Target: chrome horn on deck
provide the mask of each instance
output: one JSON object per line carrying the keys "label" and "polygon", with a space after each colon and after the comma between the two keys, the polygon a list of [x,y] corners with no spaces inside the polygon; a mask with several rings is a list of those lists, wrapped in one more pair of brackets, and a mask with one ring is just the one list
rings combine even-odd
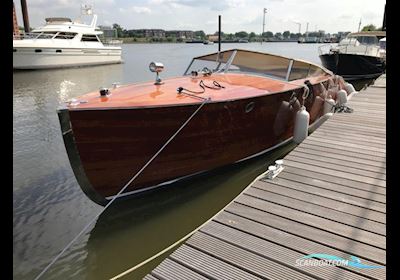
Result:
{"label": "chrome horn on deck", "polygon": [[150,71],[156,73],[156,79],[154,84],[156,85],[160,85],[163,84],[163,83],[159,75],[159,73],[163,71],[164,67],[165,66],[161,63],[157,62],[151,62],[149,66]]}

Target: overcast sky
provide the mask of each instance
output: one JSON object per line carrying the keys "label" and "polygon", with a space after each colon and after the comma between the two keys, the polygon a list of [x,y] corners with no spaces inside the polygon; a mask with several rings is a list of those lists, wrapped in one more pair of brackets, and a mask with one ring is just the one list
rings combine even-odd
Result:
{"label": "overcast sky", "polygon": [[[86,2],[79,0],[26,0],[28,7],[29,19],[31,27],[37,27],[44,24],[45,17],[68,17],[74,19],[79,17],[81,4],[93,4],[94,13],[98,14],[98,25],[111,25],[116,22],[126,29],[157,28],[168,30],[180,29],[191,30],[202,30],[208,33],[214,33],[218,28],[218,15],[222,15],[222,31],[228,33],[241,31],[261,33],[263,20],[263,7],[267,8],[265,31],[282,32],[286,30],[297,33],[299,29],[299,25],[293,22],[301,22],[301,32],[305,33],[307,22],[309,22],[308,31],[323,30],[329,33],[335,33],[339,31],[356,31],[361,17],[362,25],[373,24],[378,27],[382,25],[385,0],[272,0],[264,1],[254,0],[250,1],[240,0],[101,0]],[[19,25],[23,26],[20,0],[14,0]]]}

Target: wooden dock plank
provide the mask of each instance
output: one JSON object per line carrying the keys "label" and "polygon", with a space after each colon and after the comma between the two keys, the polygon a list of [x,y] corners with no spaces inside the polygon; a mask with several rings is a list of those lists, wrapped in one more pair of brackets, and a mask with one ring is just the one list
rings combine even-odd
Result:
{"label": "wooden dock plank", "polygon": [[305,143],[321,142],[325,144],[331,144],[331,146],[341,150],[342,146],[355,148],[359,148],[359,149],[368,151],[377,152],[383,155],[387,154],[386,153],[386,148],[381,146],[382,147],[376,147],[378,146],[368,143],[360,142],[354,143],[354,141],[345,140],[339,139],[330,139],[319,135],[315,135],[313,138],[304,140]]}
{"label": "wooden dock plank", "polygon": [[206,253],[216,258],[233,265],[245,271],[250,272],[264,279],[274,279],[278,280],[297,279],[315,279],[292,268],[254,253],[246,249],[241,248],[202,233],[196,233],[186,244],[198,250]]}
{"label": "wooden dock plank", "polygon": [[[307,201],[312,201],[312,203],[322,202],[326,206],[331,206],[340,211],[350,213],[357,216],[361,215],[365,218],[377,221],[381,223],[385,223],[385,218],[386,207],[385,203],[375,201],[354,196],[343,192],[338,192],[341,190],[334,189],[332,190],[301,183],[291,180],[287,180],[287,178],[274,178],[277,180],[268,181],[269,185],[261,184],[257,181],[252,184],[256,187],[269,190],[299,199],[301,198]],[[315,200],[316,196],[321,198],[319,200]],[[365,209],[372,210],[365,213]],[[368,216],[364,215],[368,214]]]}
{"label": "wooden dock plank", "polygon": [[296,210],[325,219],[343,224],[351,227],[355,227],[372,233],[384,236],[386,235],[386,226],[380,223],[377,223],[355,215],[322,206],[318,202],[318,200],[324,200],[319,198],[314,198],[313,203],[311,203],[287,196],[272,192],[264,188],[263,189],[253,187],[255,188],[250,188],[244,193],[250,196],[272,203],[287,207]]}
{"label": "wooden dock plank", "polygon": [[[226,212],[226,217],[229,217],[229,225],[213,221],[208,224],[199,231],[224,241],[228,243],[250,251],[254,253],[278,262],[282,264],[309,274],[314,277],[331,279],[333,273],[344,273],[337,271],[339,267],[318,267],[296,266],[296,260],[306,255],[315,252],[324,252],[345,258],[349,257],[345,253],[310,241],[270,227],[261,225],[251,221],[246,221],[246,223],[242,223],[243,218],[237,217]],[[367,271],[361,271],[358,269],[348,269],[366,276],[371,276],[375,279],[384,279],[384,274],[385,270],[376,270],[372,274]],[[346,279],[358,278],[358,275],[351,274],[344,272],[345,276],[350,277]],[[379,265],[362,258],[362,262],[371,265]]]}
{"label": "wooden dock plank", "polygon": [[[386,157],[382,157],[360,153],[354,149],[350,151],[346,151],[338,149],[334,149],[334,154],[340,157],[343,156],[348,156],[352,157],[356,159],[364,159],[377,162],[386,164]],[[314,145],[306,143],[302,143],[295,149],[298,150],[303,149],[308,150],[326,152],[332,154],[333,148],[335,148],[327,145]]]}
{"label": "wooden dock plank", "polygon": [[[352,226],[347,225],[320,217],[287,207],[273,203],[257,198],[246,195],[242,195],[234,201],[242,205],[273,214],[277,216],[297,222],[322,230],[344,237],[357,239],[357,241],[382,249],[386,249],[386,238],[380,235],[365,231],[360,229],[356,229]],[[352,236],[356,231],[357,236]]]}
{"label": "wooden dock plank", "polygon": [[313,136],[318,137],[323,137],[328,140],[335,140],[340,139],[344,142],[348,143],[352,143],[357,142],[364,145],[368,145],[376,147],[385,148],[386,148],[386,141],[380,140],[376,139],[378,138],[373,139],[372,137],[362,137],[354,135],[346,135],[342,134],[339,136],[335,134],[328,133],[322,130],[318,130],[313,133]]}
{"label": "wooden dock plank", "polygon": [[[306,169],[294,168],[291,166],[286,166],[285,169],[286,172],[295,174],[306,177],[304,178],[310,177],[314,179],[318,179],[321,181],[329,182],[333,184],[347,186],[354,189],[363,190],[369,192],[371,199],[375,197],[375,194],[379,194],[386,195],[386,191],[384,187],[378,187],[372,184],[368,184],[363,182],[356,181],[345,178],[334,176],[328,175],[323,173],[319,173],[307,170]],[[281,177],[284,178],[286,177]]]}
{"label": "wooden dock plank", "polygon": [[303,141],[306,143],[310,143],[311,144],[316,142],[321,143],[325,144],[324,145],[333,147],[336,149],[348,150],[344,148],[346,147],[350,147],[352,149],[356,149],[361,151],[364,153],[372,153],[375,155],[379,155],[383,158],[386,154],[386,150],[385,147],[374,147],[373,144],[371,145],[367,143],[358,142],[356,143],[352,143],[345,139],[342,142],[338,139],[332,139],[324,138],[321,136],[317,135],[311,139],[307,139]]}
{"label": "wooden dock plank", "polygon": [[335,168],[343,168],[347,170],[347,168],[354,168],[360,170],[368,171],[377,173],[386,174],[386,168],[382,167],[373,166],[368,164],[363,164],[355,161],[351,161],[352,157],[347,160],[342,158],[338,159],[326,156],[317,155],[308,153],[301,152],[296,150],[286,156],[287,158],[298,159],[306,159],[314,161],[319,161],[319,164],[323,164],[325,167],[325,164],[330,164],[329,166],[335,165]]}
{"label": "wooden dock plank", "polygon": [[[375,188],[371,187],[370,189],[360,189],[352,188],[351,186],[336,184],[333,182],[325,181],[317,178],[311,177],[307,177],[306,174],[298,174],[295,169],[291,170],[292,169],[286,167],[281,173],[279,179],[286,179],[290,181],[298,183],[312,186],[327,190],[337,191],[337,192],[369,200],[383,203],[386,201],[385,190],[379,189],[380,192],[376,192]],[[280,182],[277,179],[276,182]]]}
{"label": "wooden dock plank", "polygon": [[[357,117],[352,117],[352,124],[355,124],[363,126],[379,127],[381,128],[385,126],[386,125],[386,121],[385,119],[381,119],[381,120],[373,118],[374,119],[366,119],[365,117],[361,118],[363,117],[355,118]],[[336,117],[335,119],[335,123],[339,124],[342,123],[348,123],[348,118],[346,117]]]}
{"label": "wooden dock plank", "polygon": [[276,215],[241,204],[237,203],[232,203],[225,211],[243,218],[257,222],[310,240],[348,253],[356,256],[360,256],[371,261],[381,264],[386,264],[386,250],[378,248],[362,242],[359,242],[356,235],[358,231],[354,230],[354,235],[349,238],[305,224],[300,221],[295,221]]}
{"label": "wooden dock plank", "polygon": [[386,159],[382,157],[379,161],[377,160],[366,159],[349,155],[337,154],[332,152],[332,148],[329,152],[329,148],[327,151],[319,150],[313,150],[313,149],[301,146],[299,146],[290,153],[298,153],[302,155],[307,155],[318,156],[319,158],[328,160],[332,159],[336,159],[349,164],[353,163],[360,164],[373,168],[377,168],[379,173],[385,173],[387,172],[382,172],[382,168],[384,171],[386,168]]}
{"label": "wooden dock plank", "polygon": [[160,279],[171,280],[204,280],[209,279],[182,265],[168,258],[166,260],[161,263],[158,267],[151,272],[153,277],[154,276]]}
{"label": "wooden dock plank", "polygon": [[334,148],[336,150],[340,150],[346,152],[356,151],[363,154],[368,155],[376,156],[384,158],[386,154],[383,150],[385,149],[373,148],[363,143],[359,143],[351,145],[345,145],[348,143],[344,142],[339,143],[338,141],[334,140],[320,138],[320,137],[317,136],[310,139],[308,139],[304,140],[302,144],[308,144],[318,146],[322,146]]}
{"label": "wooden dock plank", "polygon": [[159,280],[161,279],[157,278],[150,274],[146,275],[143,279],[144,280]]}
{"label": "wooden dock plank", "polygon": [[314,166],[312,166],[308,164],[297,162],[289,160],[285,160],[285,165],[295,168],[300,169],[306,170],[325,175],[328,175],[340,178],[346,178],[346,180],[356,181],[363,184],[367,184],[384,188],[386,187],[386,181],[381,178],[371,178],[350,173],[350,172],[341,171],[326,169],[322,167]]}
{"label": "wooden dock plank", "polygon": [[366,127],[365,126],[361,127],[359,125],[345,124],[341,123],[340,125],[335,123],[326,123],[325,125],[324,123],[324,128],[332,129],[336,129],[341,131],[350,130],[354,132],[356,132],[360,134],[370,135],[377,136],[375,135],[382,136],[386,134],[386,133],[384,129],[378,129],[374,128]]}
{"label": "wooden dock plank", "polygon": [[[386,280],[386,101],[385,76],[377,81],[377,87],[371,87],[354,95],[347,105],[355,111],[351,113],[336,113],[284,158],[284,169],[275,179],[261,178],[255,181],[240,195],[212,220],[208,222],[146,277],[147,280],[180,279],[312,279],[328,280],[349,279],[362,280],[366,279]],[[328,254],[348,259],[352,256],[358,257],[364,265],[383,266],[376,269],[361,269],[350,266],[297,266],[296,261],[307,255],[316,253]]]}
{"label": "wooden dock plank", "polygon": [[207,278],[216,279],[232,280],[253,279],[264,279],[260,277],[253,274],[240,269],[235,266],[211,256],[210,255],[195,249],[185,244],[171,254],[170,258],[175,261],[184,266],[191,269]]}
{"label": "wooden dock plank", "polygon": [[[340,162],[332,163],[324,161],[323,167],[338,171],[345,170],[347,172],[358,175],[384,180],[386,181],[386,177],[385,173],[382,173],[365,170],[358,168],[350,166],[345,166]],[[284,159],[288,160],[315,166],[321,166],[321,161],[318,160],[314,158],[307,158],[290,154]]]}
{"label": "wooden dock plank", "polygon": [[281,178],[280,181],[277,180],[273,182],[269,181],[264,183],[263,181],[259,182],[254,182],[253,186],[260,189],[289,197],[336,210],[342,212],[367,219],[376,221],[381,224],[385,222],[386,204],[355,197],[334,191],[324,189],[316,188],[312,186],[295,182],[291,182]]}
{"label": "wooden dock plank", "polygon": [[348,130],[341,129],[337,127],[326,127],[322,126],[318,128],[318,131],[323,131],[331,133],[335,133],[331,135],[337,135],[338,137],[341,135],[348,135],[355,136],[359,135],[360,138],[367,138],[371,137],[371,139],[378,139],[383,142],[387,141],[386,140],[386,135],[377,134],[373,134],[365,132],[363,132]]}

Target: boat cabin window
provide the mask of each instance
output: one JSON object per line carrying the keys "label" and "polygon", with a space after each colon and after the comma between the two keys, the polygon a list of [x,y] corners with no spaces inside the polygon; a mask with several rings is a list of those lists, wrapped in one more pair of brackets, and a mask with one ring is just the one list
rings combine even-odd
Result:
{"label": "boat cabin window", "polygon": [[354,37],[349,37],[350,40],[354,42],[355,40],[361,44],[368,45],[378,45],[378,38],[375,36],[358,36]]}
{"label": "boat cabin window", "polygon": [[60,32],[56,35],[55,39],[73,39],[76,35],[78,33],[68,32]]}
{"label": "boat cabin window", "polygon": [[88,34],[83,34],[82,37],[81,41],[99,42],[99,40],[97,36],[96,35]]}
{"label": "boat cabin window", "polygon": [[52,39],[56,34],[56,32],[52,31],[47,31],[45,32],[32,32],[32,34],[37,34],[39,35],[35,38],[38,39]]}

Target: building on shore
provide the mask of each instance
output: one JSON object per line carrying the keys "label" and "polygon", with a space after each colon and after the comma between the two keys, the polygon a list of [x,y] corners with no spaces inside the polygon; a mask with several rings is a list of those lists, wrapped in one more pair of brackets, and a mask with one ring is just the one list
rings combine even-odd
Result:
{"label": "building on shore", "polygon": [[99,29],[103,32],[103,36],[106,38],[114,38],[118,37],[117,34],[117,30],[115,29],[111,26],[105,26],[99,25],[98,28]]}
{"label": "building on shore", "polygon": [[161,29],[136,29],[132,30],[135,34],[141,37],[150,38],[165,38],[165,31]]}
{"label": "building on shore", "polygon": [[194,33],[193,31],[183,30],[172,30],[170,31],[165,31],[165,35],[168,37],[174,37],[184,39],[193,39],[194,37]]}
{"label": "building on shore", "polygon": [[168,31],[161,29],[135,29],[131,30],[128,30],[128,34],[131,35],[139,37],[152,38],[157,38],[162,39],[168,37],[174,37],[178,39],[193,39],[194,37],[194,31],[186,30],[172,30]]}
{"label": "building on shore", "polygon": [[218,35],[208,35],[207,38],[208,36],[208,41],[215,42],[219,41],[218,40]]}

